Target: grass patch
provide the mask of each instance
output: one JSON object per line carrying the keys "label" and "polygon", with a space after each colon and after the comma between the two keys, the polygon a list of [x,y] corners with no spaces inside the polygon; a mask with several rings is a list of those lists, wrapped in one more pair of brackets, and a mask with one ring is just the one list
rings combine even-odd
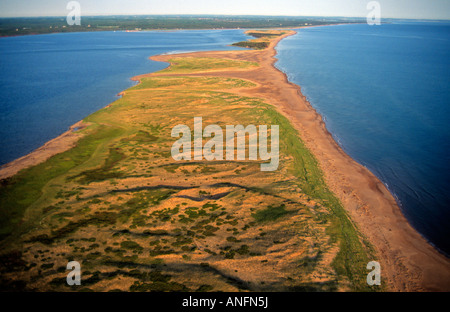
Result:
{"label": "grass patch", "polygon": [[146,89],[167,88],[180,88],[181,85],[185,89],[192,89],[192,88],[204,90],[209,90],[226,89],[237,88],[252,87],[257,86],[253,83],[245,80],[233,78],[209,77],[172,77],[168,76],[166,77],[158,77],[142,78],[141,83],[136,86],[129,89],[129,91]]}
{"label": "grass patch", "polygon": [[301,140],[298,133],[289,121],[282,115],[276,111],[270,106],[266,104],[266,109],[262,110],[258,107],[253,108],[253,115],[260,116],[263,120],[268,118],[272,124],[278,124],[280,129],[282,129],[280,144],[280,152],[284,154],[293,156],[294,161],[290,170],[297,177],[299,185],[303,192],[312,198],[319,200],[329,211],[324,217],[330,221],[326,231],[333,241],[339,242],[339,251],[332,263],[333,267],[338,274],[343,276],[347,276],[352,284],[352,289],[359,291],[373,291],[374,289],[369,287],[365,280],[367,273],[366,266],[370,259],[376,259],[374,251],[369,242],[363,238],[360,240],[360,233],[350,219],[347,213],[341,203],[329,189],[324,180],[322,171],[321,171],[317,161]]}
{"label": "grass patch", "polygon": [[[187,77],[189,73],[225,70],[231,68],[253,68],[256,63],[224,59],[192,58],[173,58],[175,63],[164,71],[185,75],[174,77],[146,77],[141,84],[130,89],[121,99],[85,119],[93,125],[84,130],[88,135],[80,140],[75,148],[53,157],[42,164],[23,171],[0,185],[0,234],[8,235],[16,227],[21,231],[30,230],[31,240],[24,242],[18,238],[13,244],[45,244],[45,262],[50,263],[57,257],[52,253],[66,241],[77,255],[86,261],[82,264],[87,267],[106,262],[120,268],[134,266],[145,245],[151,257],[170,254],[187,260],[191,257],[186,254],[196,250],[195,243],[205,239],[205,253],[215,256],[218,249],[227,260],[263,254],[265,247],[258,247],[260,243],[276,244],[280,242],[272,233],[281,226],[313,241],[318,252],[334,243],[340,247],[331,265],[342,280],[350,280],[352,290],[372,290],[365,283],[366,271],[365,266],[369,260],[376,260],[367,242],[361,237],[340,203],[327,187],[317,162],[299,138],[298,133],[284,116],[258,98],[245,97],[223,91],[230,88],[255,86],[247,81],[230,78],[206,77]],[[214,164],[198,163],[192,169],[170,161],[170,129],[177,124],[192,125],[192,116],[203,116],[204,124],[241,124],[280,125],[280,170],[263,177],[250,165],[244,173],[242,164],[235,167],[219,162]],[[134,271],[122,274],[139,279],[129,290],[154,291],[188,290],[185,286],[157,273],[153,277],[143,272]],[[103,239],[97,244],[88,243],[78,244],[77,230],[89,226],[89,236],[103,237],[100,233],[113,233],[111,238]],[[314,212],[291,196],[299,187],[305,197],[317,202]],[[299,267],[299,275],[308,270],[315,270],[320,260],[305,258]],[[249,43],[260,45],[269,37],[280,35],[276,32],[256,32],[249,33],[258,38]],[[257,224],[264,223],[264,233],[256,233],[253,241],[250,236],[241,236],[239,230],[246,231]],[[31,225],[43,220],[47,223],[47,234],[42,234],[44,229],[33,232]],[[291,214],[296,214],[295,223],[277,223]],[[180,190],[199,187],[198,196],[194,193],[177,194]],[[106,273],[91,275],[90,280],[93,286],[99,277],[103,278]],[[318,284],[304,285],[304,290],[323,288]],[[24,211],[29,207],[26,224],[21,224]],[[122,240],[139,236],[139,243]],[[107,254],[92,251],[101,246]],[[218,193],[211,188],[229,188]],[[96,182],[83,189],[80,184]],[[245,182],[249,180],[249,186],[238,185]],[[111,180],[126,175],[126,179]],[[163,224],[166,230],[157,230]],[[201,288],[199,283],[192,290]]]}
{"label": "grass patch", "polygon": [[122,248],[134,251],[142,251],[143,249],[144,248],[137,243],[133,241],[125,241],[121,243],[121,246]]}
{"label": "grass patch", "polygon": [[270,44],[270,42],[268,41],[243,41],[235,43],[234,43],[231,45],[236,46],[248,48],[259,50],[266,49]]}
{"label": "grass patch", "polygon": [[225,69],[243,69],[260,66],[255,62],[243,61],[239,61],[227,59],[211,58],[182,57],[177,57],[169,60],[171,64],[170,67],[159,72],[160,73],[189,73],[204,72],[217,71]]}
{"label": "grass patch", "polygon": [[119,148],[110,148],[109,154],[104,163],[100,168],[89,170],[83,172],[78,175],[69,178],[69,180],[74,179],[80,177],[80,182],[84,184],[88,184],[92,182],[101,181],[109,179],[118,178],[123,177],[124,173],[117,171],[112,170],[115,165],[119,162],[125,158],[125,154],[121,153]]}
{"label": "grass patch", "polygon": [[256,221],[261,223],[274,221],[289,214],[294,213],[291,211],[287,211],[284,204],[277,206],[275,206],[269,205],[266,209],[260,210],[255,213],[251,214]]}
{"label": "grass patch", "polygon": [[120,135],[122,131],[117,128],[104,126],[100,126],[89,135],[80,139],[75,147],[63,153],[53,156],[45,162],[30,168],[22,170],[19,173],[3,182],[0,188],[0,240],[11,234],[16,227],[21,221],[25,210],[38,199],[42,194],[42,188],[51,180],[66,173],[70,170],[80,165],[88,160],[100,143],[112,137]]}

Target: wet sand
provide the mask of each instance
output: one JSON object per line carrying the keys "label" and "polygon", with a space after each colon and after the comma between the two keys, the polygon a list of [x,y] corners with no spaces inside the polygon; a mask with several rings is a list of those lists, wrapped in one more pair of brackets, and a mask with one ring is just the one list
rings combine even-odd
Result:
{"label": "wet sand", "polygon": [[[381,267],[382,278],[387,282],[389,291],[450,291],[450,260],[436,250],[416,231],[409,224],[401,212],[393,197],[382,183],[367,169],[356,162],[341,149],[327,130],[321,116],[314,110],[301,93],[300,87],[287,81],[286,75],[274,67],[276,52],[274,48],[280,40],[296,33],[292,31],[272,42],[267,50],[252,50],[201,52],[155,56],[150,59],[165,62],[174,57],[184,56],[225,58],[258,62],[261,66],[255,69],[191,74],[189,76],[215,76],[247,79],[257,84],[255,88],[239,90],[239,93],[245,96],[258,97],[273,105],[290,120],[307,146],[315,156],[318,161],[328,185],[341,201],[358,228],[374,246],[378,254]],[[82,135],[71,130],[49,142],[39,149],[0,168],[0,179],[14,175],[21,169],[43,162],[51,156],[70,149]],[[154,73],[132,78],[137,81],[142,77],[159,75]],[[77,123],[73,128],[81,126]]]}

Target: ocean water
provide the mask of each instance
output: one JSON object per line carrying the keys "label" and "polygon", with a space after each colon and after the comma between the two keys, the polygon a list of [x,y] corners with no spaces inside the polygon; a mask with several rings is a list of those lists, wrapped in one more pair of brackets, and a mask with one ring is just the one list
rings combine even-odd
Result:
{"label": "ocean water", "polygon": [[25,155],[66,131],[71,125],[115,100],[119,92],[135,84],[130,78],[134,76],[164,69],[168,64],[148,60],[149,56],[164,53],[186,52],[208,50],[225,50],[242,48],[228,46],[229,44],[247,39],[242,30],[193,30],[195,31],[111,32],[70,33],[0,38],[0,165]]}
{"label": "ocean water", "polygon": [[311,104],[324,118],[328,129],[341,146],[350,156],[369,169],[382,180],[395,197],[407,219],[421,234],[446,255],[450,255],[450,22],[399,22],[377,26],[362,25],[343,25],[300,29],[298,34],[284,39],[277,47],[278,54],[276,66],[287,74],[290,81],[299,85]]}

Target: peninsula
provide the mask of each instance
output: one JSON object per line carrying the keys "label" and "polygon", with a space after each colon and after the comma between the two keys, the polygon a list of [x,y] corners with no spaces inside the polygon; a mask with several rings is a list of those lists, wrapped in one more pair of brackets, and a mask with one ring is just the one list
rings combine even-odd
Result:
{"label": "peninsula", "polygon": [[[103,291],[396,291],[449,290],[450,269],[449,260],[425,241],[406,221],[391,194],[375,176],[344,153],[326,129],[321,117],[309,104],[296,85],[289,82],[284,74],[274,67],[277,42],[296,33],[290,30],[250,31],[257,38],[246,44],[256,50],[217,51],[153,56],[152,60],[171,63],[169,67],[159,72],[133,77],[139,84],[124,91],[120,99],[81,121],[75,128],[30,154],[0,169],[0,229],[1,239],[0,284],[2,290],[59,291],[86,290]],[[279,125],[279,165],[276,171],[261,172],[261,160],[174,160],[171,156],[173,126],[182,124],[194,129],[193,119],[200,116],[205,124],[230,125]],[[83,272],[82,285],[75,288],[66,284],[66,265],[68,261],[80,261]],[[366,282],[369,261],[379,261],[382,272],[382,286],[369,286]]]}

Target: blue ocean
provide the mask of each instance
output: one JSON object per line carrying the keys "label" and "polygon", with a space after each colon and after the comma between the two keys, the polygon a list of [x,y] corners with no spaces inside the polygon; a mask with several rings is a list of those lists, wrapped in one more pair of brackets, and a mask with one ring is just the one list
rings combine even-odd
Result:
{"label": "blue ocean", "polygon": [[450,22],[439,22],[395,21],[388,24],[370,26],[365,24],[332,26],[301,29],[296,35],[286,38],[277,47],[278,53],[276,66],[287,74],[290,81],[299,85],[313,107],[324,117],[327,128],[341,147],[353,158],[368,168],[381,180],[395,196],[404,214],[413,226],[427,239],[445,254],[450,255]]}
{"label": "blue ocean", "polygon": [[129,79],[134,76],[164,69],[168,64],[148,60],[149,56],[165,53],[186,52],[205,50],[227,50],[240,48],[228,46],[229,44],[247,39],[242,30],[194,30],[190,31],[118,32],[66,33],[0,38],[0,165],[25,155],[66,131],[73,124],[117,99],[117,94],[136,83]]}

